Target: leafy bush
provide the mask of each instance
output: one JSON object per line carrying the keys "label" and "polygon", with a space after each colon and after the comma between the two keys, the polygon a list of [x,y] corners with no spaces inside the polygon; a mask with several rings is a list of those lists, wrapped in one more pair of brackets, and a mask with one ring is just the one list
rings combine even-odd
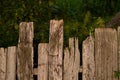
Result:
{"label": "leafy bush", "polygon": [[[79,37],[80,45],[84,39],[92,32],[93,33],[95,28],[98,27],[104,27],[104,25],[105,21],[109,20],[109,17],[119,10],[120,6],[118,3],[120,2],[118,0],[116,5],[115,2],[116,1],[110,1],[106,0],[103,4],[103,0],[80,0],[33,0],[25,0],[27,1],[21,0],[16,1],[14,0],[2,0],[4,1],[0,1],[0,46],[5,46],[5,47],[13,45],[17,45],[18,39],[18,27],[20,23],[21,22],[25,21],[30,22],[30,21],[34,22],[35,31],[34,44],[35,45],[39,43],[40,42],[48,42],[49,32],[49,20],[52,19],[64,19],[65,39],[65,44],[68,39],[68,38],[73,36],[77,36]],[[109,5],[108,3],[109,1]],[[111,11],[112,9],[112,13]]]}

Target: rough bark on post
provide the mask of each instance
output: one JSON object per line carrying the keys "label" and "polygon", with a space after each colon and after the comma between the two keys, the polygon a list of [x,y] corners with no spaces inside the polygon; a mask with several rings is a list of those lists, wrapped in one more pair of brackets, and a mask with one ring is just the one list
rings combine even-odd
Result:
{"label": "rough bark on post", "polygon": [[6,74],[6,51],[7,53],[6,49],[2,48],[0,48],[0,80],[5,80]]}
{"label": "rough bark on post", "polygon": [[38,80],[48,80],[48,43],[40,43],[38,47]]}
{"label": "rough bark on post", "polygon": [[17,74],[18,80],[33,80],[33,36],[34,38],[33,33],[33,22],[25,23],[27,22],[22,22],[21,24],[20,22],[19,31],[19,38],[18,47],[17,62],[18,60],[17,65]]}
{"label": "rough bark on post", "polygon": [[50,23],[50,31],[49,46],[49,80],[62,80],[62,70],[63,62],[62,64],[63,49],[63,20],[58,21],[56,20],[51,20]]}
{"label": "rough bark on post", "polygon": [[16,80],[16,47],[14,46],[12,47],[8,47],[7,52],[7,61],[6,74],[6,80]]}
{"label": "rough bark on post", "polygon": [[118,67],[117,64],[118,66],[118,62],[117,57],[118,59],[117,52],[117,33],[115,29],[107,28],[97,28],[99,29],[95,29],[95,66],[96,66],[95,70],[96,68],[95,72],[96,70],[95,76],[96,74],[95,78],[97,78],[94,80],[116,80],[114,75],[114,71],[117,71]]}
{"label": "rough bark on post", "polygon": [[82,48],[82,52],[83,66],[83,78],[81,79],[86,80],[95,80],[95,67],[94,54],[94,38],[90,35],[84,42],[83,40]]}
{"label": "rough bark on post", "polygon": [[69,41],[69,48],[66,48],[64,51],[64,69],[63,74],[64,72],[63,76],[64,76],[63,80],[78,80],[78,76],[80,65],[80,54],[78,46],[78,39],[76,38],[70,38]]}

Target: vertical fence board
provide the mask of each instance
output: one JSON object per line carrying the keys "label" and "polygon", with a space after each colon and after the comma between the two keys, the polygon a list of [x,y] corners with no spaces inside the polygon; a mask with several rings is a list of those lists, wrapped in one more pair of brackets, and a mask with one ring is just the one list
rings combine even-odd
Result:
{"label": "vertical fence board", "polygon": [[[120,25],[117,30],[118,32],[118,69],[120,72]],[[119,79],[120,80],[120,76]]]}
{"label": "vertical fence board", "polygon": [[41,43],[39,44],[38,53],[38,80],[48,80],[48,44],[46,43]]}
{"label": "vertical fence board", "polygon": [[70,69],[71,71],[70,64],[70,53],[68,48],[65,48],[64,51],[64,70],[63,74],[64,72],[63,76],[63,80],[71,80],[71,73]]}
{"label": "vertical fence board", "polygon": [[115,29],[109,29],[111,28],[103,29],[99,28],[95,30],[95,58],[96,64],[95,62],[96,68],[96,79],[94,80],[115,80],[114,73],[114,71],[117,71],[117,33]]}
{"label": "vertical fence board", "polygon": [[70,80],[74,80],[73,77],[74,79],[74,74],[73,76],[74,69],[73,71],[75,57],[75,52],[74,54],[75,51],[74,46],[75,48],[74,39],[75,38],[70,38],[69,41],[69,46],[70,54],[68,55],[70,55],[69,59],[70,57],[69,63],[70,61],[69,65],[70,69]]}
{"label": "vertical fence board", "polygon": [[69,50],[67,47],[64,51],[64,76],[63,80],[78,80],[78,76],[80,64],[80,54],[78,46],[78,39],[76,38],[70,38],[69,41]]}
{"label": "vertical fence board", "polygon": [[94,38],[91,36],[90,36],[84,41],[83,42],[82,49],[83,47],[82,51],[83,51],[82,53],[83,57],[82,55],[83,59],[83,80],[94,80],[95,76],[95,67],[94,54]]}
{"label": "vertical fence board", "polygon": [[[110,38],[110,40],[113,35],[113,39],[112,37],[113,40],[111,42],[112,51],[110,52],[113,54],[109,55],[108,56],[108,57],[111,56],[111,58],[112,59],[108,60],[108,63],[112,65],[112,75],[113,79],[111,80],[116,80],[114,73],[115,75],[115,71],[118,71],[118,61],[119,63],[118,58],[118,41],[117,32],[114,28],[111,33],[112,34]],[[108,74],[108,80],[110,80],[109,77],[111,77],[111,74],[109,74],[109,69],[108,71],[109,76]],[[111,62],[112,60],[112,64]],[[109,68],[109,66],[107,67]]]}
{"label": "vertical fence board", "polygon": [[75,50],[74,55],[75,55],[74,64],[74,69],[73,67],[74,71],[74,80],[79,80],[78,77],[79,79],[79,74],[80,62],[80,53],[78,45],[79,45],[78,42],[78,38],[75,38],[74,41]]}
{"label": "vertical fence board", "polygon": [[62,68],[63,62],[62,64],[63,49],[63,20],[58,21],[56,20],[51,20],[50,23],[50,31],[49,46],[49,80],[62,80]]}
{"label": "vertical fence board", "polygon": [[17,74],[18,80],[33,80],[33,74],[32,76],[33,72],[33,24],[31,21],[30,23],[22,22],[21,24],[20,22],[19,31],[19,40],[18,47],[17,62],[18,60],[17,65],[17,71],[18,73]]}
{"label": "vertical fence board", "polygon": [[96,66],[95,70],[96,68],[95,72],[96,70],[95,75],[95,80],[101,80],[101,63],[102,65],[101,60],[101,50],[100,50],[96,48],[102,47],[99,45],[101,45],[99,37],[101,35],[97,32],[99,31],[95,31],[95,66]]}
{"label": "vertical fence board", "polygon": [[16,80],[16,47],[14,46],[12,47],[8,47],[7,52],[7,62],[6,75],[6,80]]}
{"label": "vertical fence board", "polygon": [[6,72],[6,49],[2,48],[0,48],[0,80],[5,80]]}

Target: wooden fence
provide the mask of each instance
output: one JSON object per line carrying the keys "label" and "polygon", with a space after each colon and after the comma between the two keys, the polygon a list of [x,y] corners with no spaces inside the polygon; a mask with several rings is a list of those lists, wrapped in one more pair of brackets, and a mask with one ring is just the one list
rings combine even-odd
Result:
{"label": "wooden fence", "polygon": [[[37,68],[33,68],[33,52],[34,54],[33,45],[34,31],[32,22],[27,22],[29,23],[24,22],[20,23],[19,30],[19,38],[17,47],[15,46],[10,47],[6,48],[0,48],[0,80],[34,80],[32,75],[37,75],[37,80],[79,80],[79,73],[82,73],[82,80],[120,80],[114,76],[114,71],[116,71],[120,70],[120,58],[119,60],[120,54],[120,30],[119,26],[117,32],[115,29],[107,28],[101,28],[95,29],[95,35],[94,37],[90,35],[87,39],[83,41],[82,49],[82,53],[80,53],[78,45],[78,38],[70,38],[69,41],[69,45],[67,48],[63,49],[63,20],[58,21],[56,20],[51,20],[50,23],[50,28],[49,43],[40,43],[38,47],[38,66]],[[82,60],[82,66],[80,66],[81,62],[80,60]],[[81,57],[80,56],[82,55],[82,59],[80,59]]]}

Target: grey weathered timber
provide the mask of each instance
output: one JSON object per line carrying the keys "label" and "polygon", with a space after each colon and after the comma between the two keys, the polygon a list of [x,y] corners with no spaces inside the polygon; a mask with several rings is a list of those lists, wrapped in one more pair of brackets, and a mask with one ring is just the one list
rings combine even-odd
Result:
{"label": "grey weathered timber", "polygon": [[80,54],[78,46],[78,39],[76,38],[70,38],[69,41],[69,48],[66,48],[64,51],[64,69],[63,74],[64,72],[63,77],[64,77],[63,80],[78,80],[78,75],[80,68]]}
{"label": "grey weathered timber", "polygon": [[59,20],[51,20],[50,23],[50,29],[49,44],[49,58],[48,56],[49,62],[49,75],[48,73],[49,77],[49,80],[62,80],[62,70],[63,72],[62,67],[63,65],[62,60],[63,56],[62,58],[63,54],[63,20],[57,21]]}
{"label": "grey weathered timber", "polygon": [[2,48],[0,48],[0,80],[5,80],[6,74],[6,51],[7,53],[6,49]]}
{"label": "grey weathered timber", "polygon": [[12,47],[8,47],[7,52],[7,61],[6,74],[6,80],[16,80],[16,47],[14,46]]}
{"label": "grey weathered timber", "polygon": [[21,24],[20,22],[19,31],[19,37],[18,46],[17,61],[17,74],[18,80],[33,80],[33,36],[34,38],[33,33],[33,22],[27,22],[29,23],[23,22]]}
{"label": "grey weathered timber", "polygon": [[82,48],[82,52],[83,66],[83,77],[82,75],[83,78],[81,79],[86,80],[96,80],[94,79],[95,77],[95,67],[94,54],[94,38],[90,35],[84,42],[83,40]]}
{"label": "grey weathered timber", "polygon": [[40,43],[38,47],[38,80],[48,80],[48,43]]}
{"label": "grey weathered timber", "polygon": [[115,29],[105,28],[97,28],[99,29],[95,29],[95,59],[96,63],[95,61],[96,71],[96,77],[95,75],[96,79],[94,80],[116,80],[114,76],[114,71],[117,71],[117,67],[118,69],[117,64],[118,64],[117,57],[117,33]]}

